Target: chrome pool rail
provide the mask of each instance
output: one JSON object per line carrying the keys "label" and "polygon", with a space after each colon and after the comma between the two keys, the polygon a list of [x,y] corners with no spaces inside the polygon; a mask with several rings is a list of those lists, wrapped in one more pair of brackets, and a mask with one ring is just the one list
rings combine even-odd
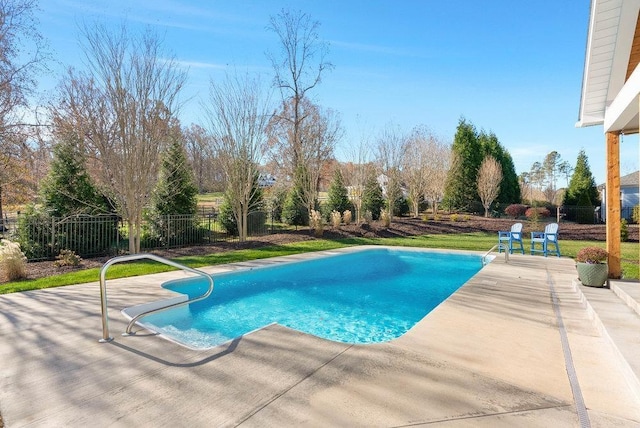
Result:
{"label": "chrome pool rail", "polygon": [[127,255],[115,257],[107,261],[102,267],[100,271],[100,288],[103,337],[98,341],[103,343],[112,341],[114,339],[110,335],[108,321],[107,295],[106,286],[106,274],[109,267],[118,263],[136,260],[147,259],[156,261],[206,278],[209,284],[207,291],[201,296],[142,312],[134,317],[130,321],[124,334],[127,335],[132,334],[131,330],[136,321],[143,316],[179,306],[199,301],[205,299],[212,293],[214,286],[214,282],[212,277],[204,272],[180,264],[153,254],[142,253],[140,254]]}
{"label": "chrome pool rail", "polygon": [[495,250],[499,248],[503,250],[504,250],[505,259],[505,263],[509,263],[509,250],[507,245],[502,243],[499,243],[495,245],[488,251],[482,256],[482,264],[483,266],[487,265],[487,257]]}

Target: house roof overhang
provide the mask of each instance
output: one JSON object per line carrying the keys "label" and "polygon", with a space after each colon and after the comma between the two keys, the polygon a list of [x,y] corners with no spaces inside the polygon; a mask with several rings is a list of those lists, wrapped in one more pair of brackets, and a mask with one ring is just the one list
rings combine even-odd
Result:
{"label": "house roof overhang", "polygon": [[580,107],[577,127],[603,125],[605,132],[618,132],[633,133],[638,132],[638,120],[640,84],[640,71],[636,69],[637,61],[633,59],[637,54],[638,42],[634,36],[638,34],[637,27],[640,8],[640,0],[592,0],[586,50]]}

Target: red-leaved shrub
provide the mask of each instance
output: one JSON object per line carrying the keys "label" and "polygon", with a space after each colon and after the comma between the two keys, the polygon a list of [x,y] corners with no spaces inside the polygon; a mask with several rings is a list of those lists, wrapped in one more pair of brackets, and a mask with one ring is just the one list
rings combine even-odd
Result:
{"label": "red-leaved shrub", "polygon": [[549,217],[550,215],[550,210],[544,207],[531,207],[526,210],[525,215],[528,219],[536,215],[540,218]]}
{"label": "red-leaved shrub", "polygon": [[524,215],[527,209],[527,206],[522,204],[511,204],[505,208],[505,214],[506,214],[511,217],[516,218],[520,216]]}

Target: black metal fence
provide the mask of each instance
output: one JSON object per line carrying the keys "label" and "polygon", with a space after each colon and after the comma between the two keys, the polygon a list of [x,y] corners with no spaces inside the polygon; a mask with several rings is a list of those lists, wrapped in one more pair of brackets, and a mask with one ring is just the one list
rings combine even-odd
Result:
{"label": "black metal fence", "polygon": [[[584,224],[600,224],[605,222],[605,213],[603,213],[600,206],[593,207],[575,206],[561,206],[559,208],[561,220],[576,222]],[[620,215],[621,219],[625,219],[629,223],[635,223],[633,216],[634,207],[622,207]]]}
{"label": "black metal fence", "polygon": [[[4,222],[0,236],[20,243],[21,249],[30,261],[45,260],[53,260],[63,250],[71,250],[83,258],[116,255],[128,252],[129,240],[129,230],[126,222],[116,216],[88,216],[82,215],[63,218],[55,218],[39,215],[21,215],[11,222]],[[194,215],[168,215],[144,220],[142,224],[141,250],[146,251],[158,249],[212,244],[218,242],[238,240],[238,236],[227,232],[214,212]],[[249,214],[248,229],[248,237],[262,236],[274,232],[276,226],[264,212],[254,212]]]}

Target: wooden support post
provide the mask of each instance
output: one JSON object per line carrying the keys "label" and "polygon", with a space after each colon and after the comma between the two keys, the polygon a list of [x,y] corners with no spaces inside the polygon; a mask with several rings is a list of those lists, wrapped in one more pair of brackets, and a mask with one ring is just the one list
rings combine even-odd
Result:
{"label": "wooden support post", "polygon": [[608,132],[606,135],[606,170],[607,174],[606,179],[606,248],[609,254],[608,258],[609,278],[620,278],[622,273],[621,268],[621,239],[620,235],[621,225],[620,177],[620,163],[619,140],[619,133]]}

